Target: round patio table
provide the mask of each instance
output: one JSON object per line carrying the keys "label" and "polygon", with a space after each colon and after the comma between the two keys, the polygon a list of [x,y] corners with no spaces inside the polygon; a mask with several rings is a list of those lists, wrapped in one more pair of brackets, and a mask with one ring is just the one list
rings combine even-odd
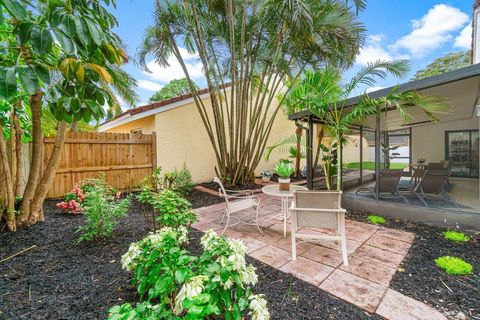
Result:
{"label": "round patio table", "polygon": [[289,199],[293,197],[293,192],[301,190],[305,191],[309,189],[302,186],[294,185],[290,184],[290,190],[288,191],[279,190],[279,184],[272,184],[263,187],[262,192],[267,195],[281,198],[281,213],[270,218],[265,220],[264,222],[274,219],[280,216],[282,216],[284,227],[284,237],[286,237],[286,228],[289,210]]}

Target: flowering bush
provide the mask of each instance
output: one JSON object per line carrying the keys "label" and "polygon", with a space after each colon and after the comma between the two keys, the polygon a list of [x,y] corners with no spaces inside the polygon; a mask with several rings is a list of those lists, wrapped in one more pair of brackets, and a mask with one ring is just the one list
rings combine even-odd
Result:
{"label": "flowering bush", "polygon": [[199,257],[193,256],[184,248],[184,244],[187,240],[187,229],[183,225],[177,228],[165,227],[142,240],[131,244],[127,253],[122,256],[121,262],[123,268],[134,273],[132,282],[136,287],[142,302],[134,306],[128,303],[121,306],[116,306],[110,309],[110,319],[142,319],[146,318],[179,319],[200,319],[214,315],[224,319],[242,319],[244,315],[249,314],[253,320],[270,319],[266,301],[263,296],[253,294],[252,287],[258,280],[254,266],[246,264],[245,257],[246,248],[242,241],[236,240],[229,240],[223,237],[219,237],[211,230],[206,232],[200,241],[204,251]]}
{"label": "flowering bush", "polygon": [[57,207],[65,212],[75,214],[79,214],[83,213],[83,208],[82,210],[81,204],[85,199],[85,195],[82,189],[77,185],[75,185],[73,189],[65,195],[65,199],[63,202],[57,203]]}

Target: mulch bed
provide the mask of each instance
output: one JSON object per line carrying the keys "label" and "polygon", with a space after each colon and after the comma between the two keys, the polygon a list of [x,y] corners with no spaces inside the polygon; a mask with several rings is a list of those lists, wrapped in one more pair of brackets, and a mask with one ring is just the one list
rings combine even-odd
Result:
{"label": "mulch bed", "polygon": [[[455,243],[444,238],[442,232],[449,229],[436,226],[396,219],[386,218],[387,222],[385,226],[415,233],[416,238],[410,249],[408,254],[390,283],[390,287],[406,295],[430,305],[452,319],[480,319],[480,233],[466,232],[471,238],[470,242],[463,244]],[[451,276],[436,266],[434,259],[446,255],[460,257],[474,266],[474,274],[470,276]],[[350,211],[347,218],[367,222],[368,213],[359,211]]]}
{"label": "mulch bed", "polygon": [[[130,243],[143,238],[147,232],[140,205],[136,202],[132,204],[129,214],[123,218],[113,236],[107,240],[77,243],[78,235],[74,232],[83,222],[83,215],[62,215],[55,206],[55,202],[50,201],[45,204],[46,221],[35,225],[30,228],[23,228],[14,233],[1,234],[0,243],[1,251],[0,260],[35,244],[37,248],[1,263],[0,296],[0,319],[103,319],[107,317],[109,308],[113,305],[137,301],[135,290],[130,287],[131,274],[121,269],[120,258],[127,250]],[[252,258],[247,259],[258,268],[260,282],[256,287],[256,292],[266,294],[273,319],[378,319],[376,315],[370,316],[361,309],[330,295],[318,288],[257,261]],[[195,190],[188,198],[197,207],[213,204],[222,201],[218,197]],[[190,247],[192,251],[198,251],[200,232],[192,229]]]}
{"label": "mulch bed", "polygon": [[[240,190],[238,191],[245,190],[253,190],[260,189],[264,186],[262,185],[253,183],[251,184],[243,185],[241,184],[225,186],[226,189],[233,190]],[[219,187],[219,185],[212,181],[210,182],[206,182],[200,183],[200,185],[206,188],[216,191],[218,191]]]}

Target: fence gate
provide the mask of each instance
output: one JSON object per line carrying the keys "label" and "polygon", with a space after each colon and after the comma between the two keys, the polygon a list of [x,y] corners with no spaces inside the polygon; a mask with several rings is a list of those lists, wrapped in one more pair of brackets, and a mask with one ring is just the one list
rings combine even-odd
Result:
{"label": "fence gate", "polygon": [[[107,183],[120,190],[127,190],[138,186],[142,179],[151,175],[153,168],[156,168],[156,140],[155,133],[151,134],[101,133],[95,132],[68,132],[66,138],[53,184],[48,193],[47,198],[56,198],[63,197],[66,192],[70,191],[75,183],[87,178],[95,178],[103,175]],[[44,168],[50,156],[54,145],[54,138],[44,138]]]}

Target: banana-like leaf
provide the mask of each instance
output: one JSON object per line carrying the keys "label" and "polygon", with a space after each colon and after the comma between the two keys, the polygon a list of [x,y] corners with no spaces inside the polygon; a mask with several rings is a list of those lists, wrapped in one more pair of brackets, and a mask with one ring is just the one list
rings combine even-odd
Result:
{"label": "banana-like leaf", "polygon": [[17,91],[17,85],[15,73],[15,69],[13,68],[9,68],[1,67],[0,70],[0,98],[2,98],[8,100],[13,97],[14,97]]}

